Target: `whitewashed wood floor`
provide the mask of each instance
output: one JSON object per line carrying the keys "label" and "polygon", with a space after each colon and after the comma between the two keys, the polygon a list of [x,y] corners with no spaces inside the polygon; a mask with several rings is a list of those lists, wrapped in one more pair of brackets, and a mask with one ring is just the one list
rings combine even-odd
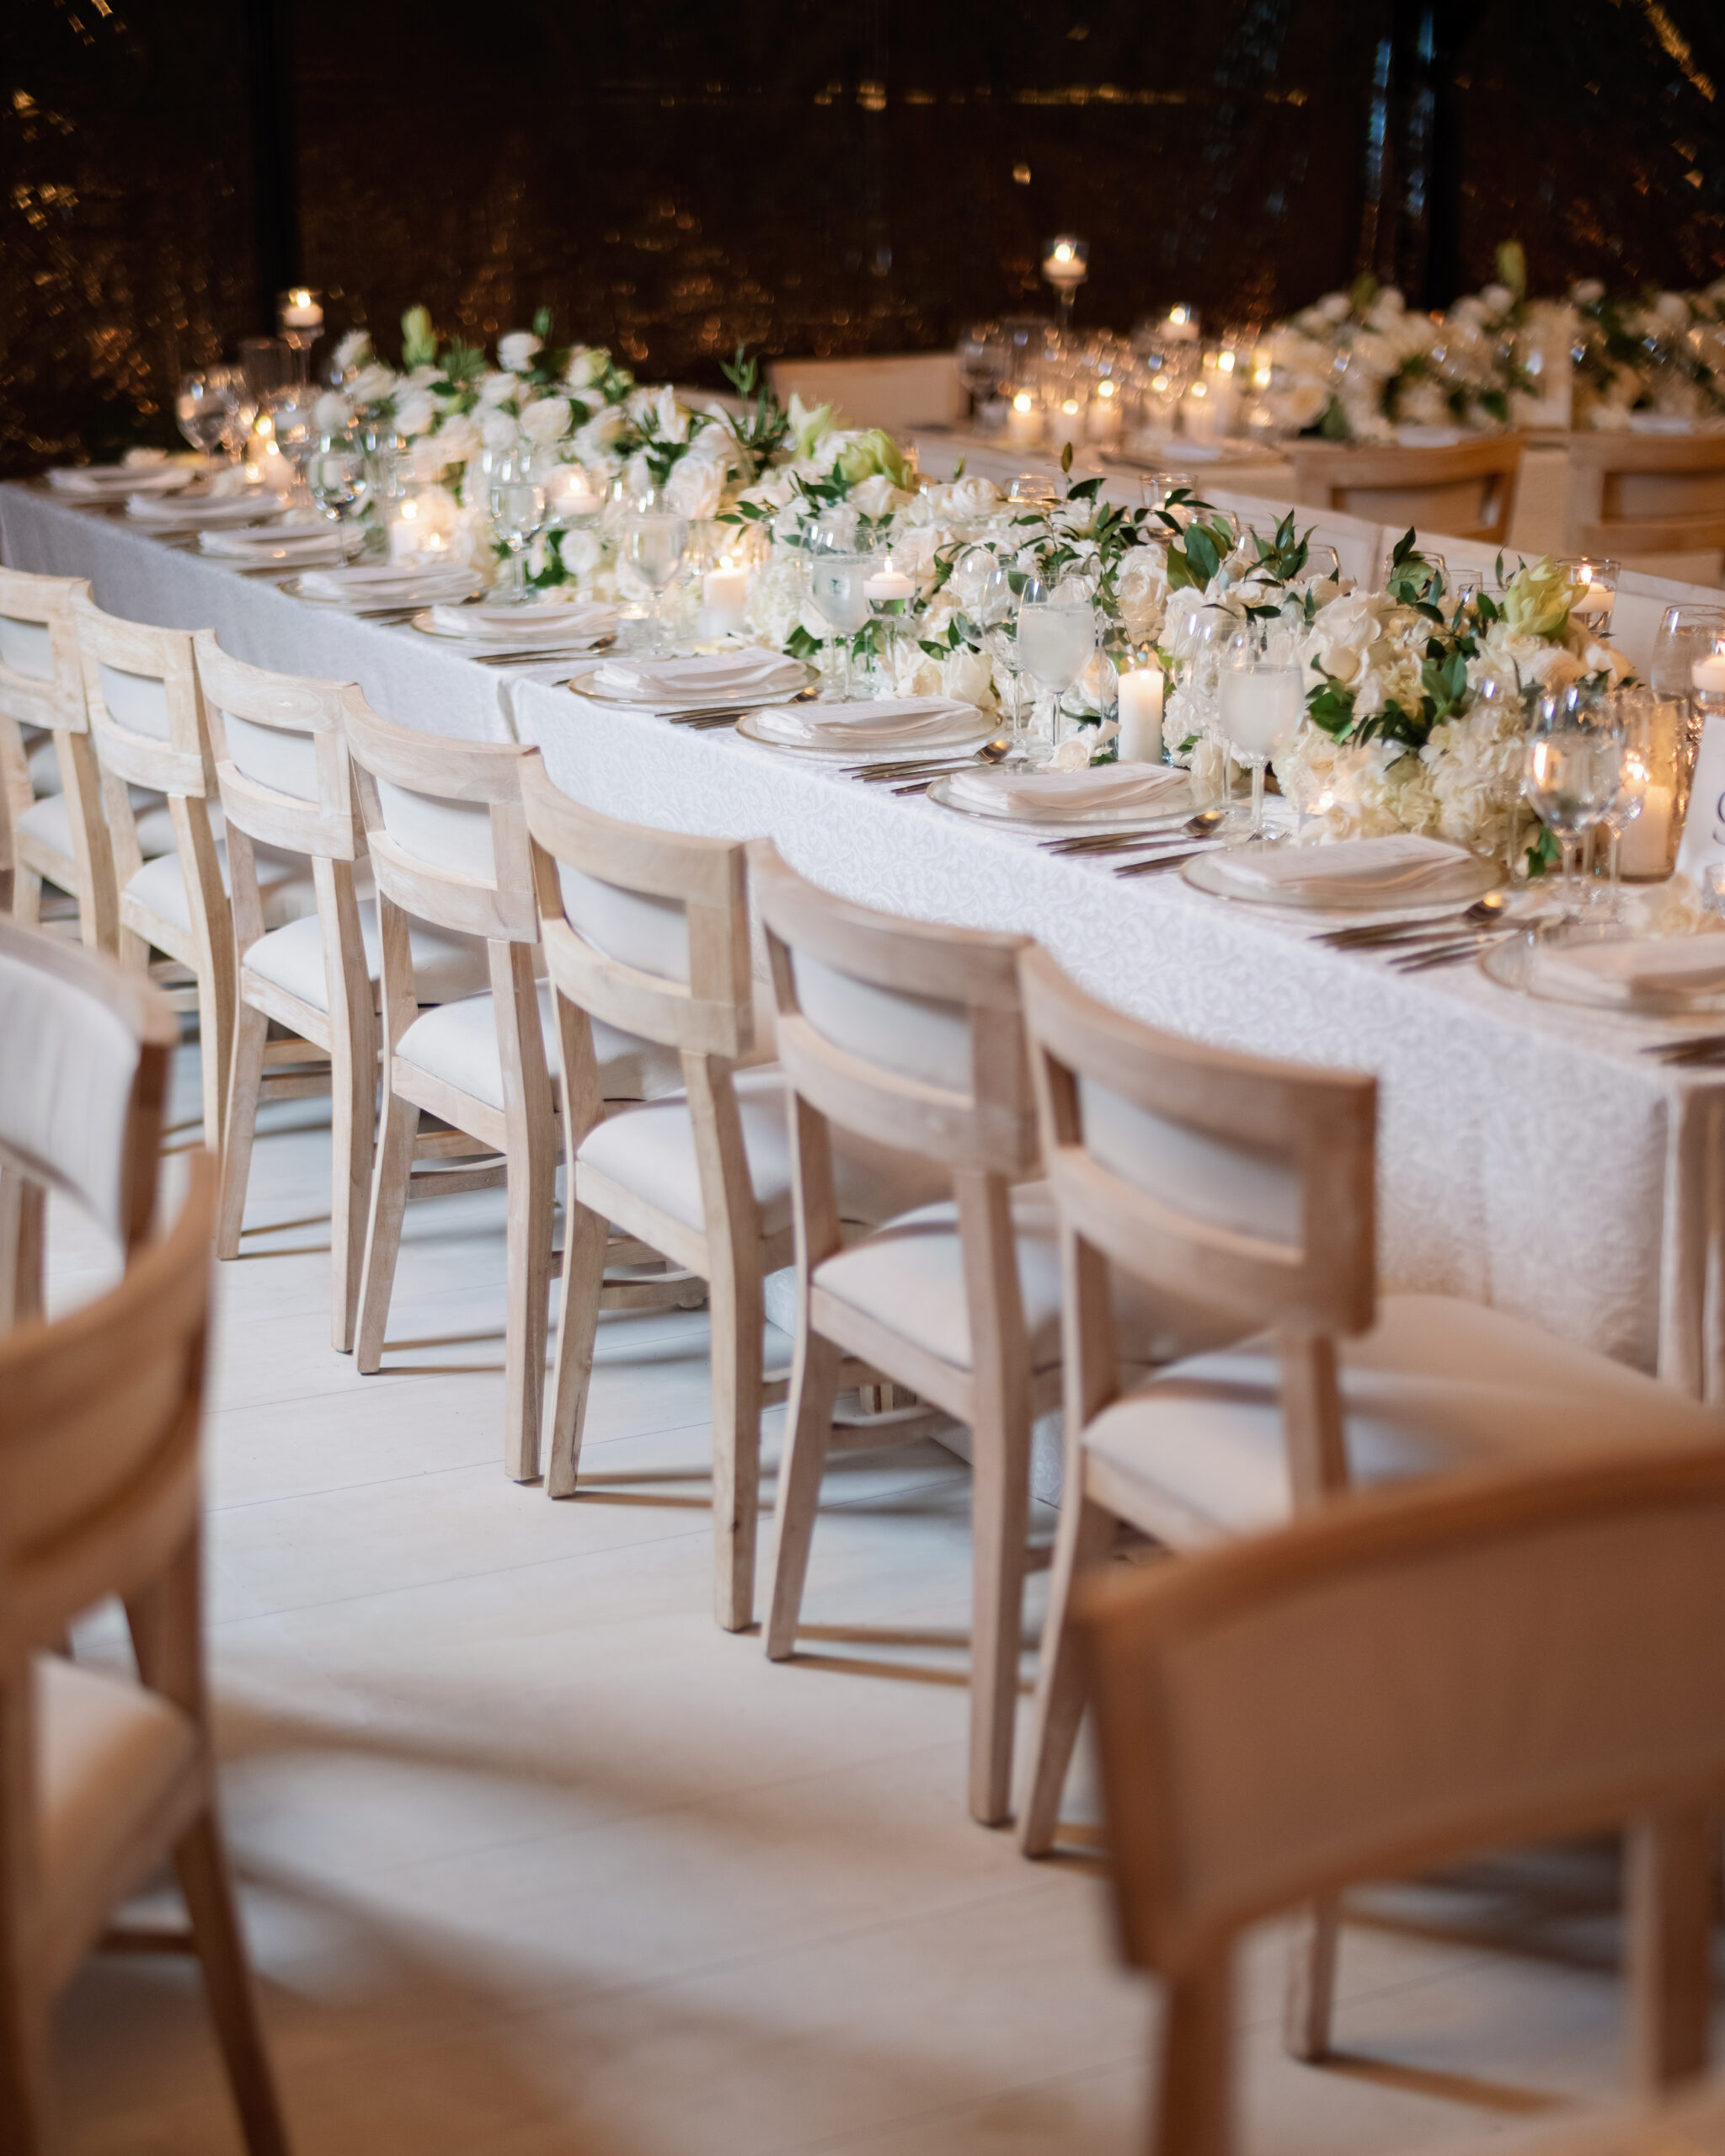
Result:
{"label": "whitewashed wood floor", "polygon": [[[256,1153],[246,1257],[222,1269],[208,1448],[210,1619],[227,1822],[280,2077],[301,2156],[1054,2156],[1136,2148],[1155,2001],[1114,1960],[1103,1885],[1078,1863],[1031,1865],[964,1815],[967,1470],[932,1444],[870,1456],[830,1476],[812,1566],[806,1657],[782,1667],[710,1620],[705,1315],[605,1321],[579,1501],[554,1505],[499,1469],[501,1206],[490,1193],[410,1211],[384,1375],[364,1380],[327,1345],[328,1137],[315,1102],[281,1107]],[[1478,1890],[1379,1897],[1345,1936],[1340,2068],[1300,2068],[1279,2049],[1279,1939],[1254,1941],[1241,1977],[1247,2145],[1264,2156],[1463,2146],[1524,2128],[1545,2108],[1621,2089],[1610,1866],[1586,1858],[1481,1880]],[[62,2081],[77,2156],[224,2156],[239,2148],[191,1963],[114,1956],[89,1964],[61,2012]],[[56,1296],[87,1294],[101,1271],[88,1238],[56,1217]],[[79,1652],[118,1652],[118,1628],[96,1621]]]}

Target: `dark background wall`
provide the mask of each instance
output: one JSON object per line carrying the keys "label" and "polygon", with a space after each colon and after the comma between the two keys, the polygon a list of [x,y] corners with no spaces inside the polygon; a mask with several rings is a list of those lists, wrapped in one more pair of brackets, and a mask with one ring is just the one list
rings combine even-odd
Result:
{"label": "dark background wall", "polygon": [[1093,270],[1078,319],[1124,328],[1147,307],[1189,300],[1215,317],[1266,318],[1372,267],[1429,305],[1486,281],[1500,239],[1524,241],[1535,289],[1595,274],[1616,285],[1698,284],[1725,271],[1725,11],[1717,0],[637,0],[625,9],[515,0],[493,17],[468,0],[394,7],[335,0],[0,0],[0,469],[24,470],[68,450],[173,435],[166,412],[175,376],[268,323],[267,295],[294,276],[325,288],[333,323],[369,319],[387,355],[402,308],[424,299],[442,329],[484,338],[553,306],[561,333],[610,344],[646,375],[707,381],[740,339],[776,353],[937,346],[974,317],[1037,305],[1037,242],[1061,228],[1091,238]]}

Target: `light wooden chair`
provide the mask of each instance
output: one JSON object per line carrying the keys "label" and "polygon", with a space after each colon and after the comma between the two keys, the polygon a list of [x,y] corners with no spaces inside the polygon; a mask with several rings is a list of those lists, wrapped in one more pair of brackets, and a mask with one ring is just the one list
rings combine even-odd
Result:
{"label": "light wooden chair", "polygon": [[1648,2094],[1699,2075],[1707,2060],[1717,1834],[1725,1780],[1725,1447],[1671,1449],[1345,1500],[1285,1531],[1090,1589],[1079,1621],[1096,1700],[1119,1927],[1125,1958],[1167,1983],[1162,2057],[1146,2147],[1166,2156],[1226,2156],[1232,2146],[1231,1949],[1247,1925],[1365,1879],[1417,1872],[1489,1850],[1628,1827],[1628,1960],[1634,2075]]}
{"label": "light wooden chair", "polygon": [[[744,846],[711,838],[678,835],[615,821],[575,803],[553,786],[536,753],[523,766],[522,786],[549,976],[557,996],[565,1140],[573,1166],[566,1217],[548,1493],[574,1495],[610,1222],[708,1283],[713,1337],[714,1588],[717,1621],[734,1631],[753,1623],[761,1409],[785,1395],[782,1380],[768,1383],[762,1364],[762,1280],[792,1260],[791,1166],[783,1074],[772,1065],[752,1067],[756,1036]],[[943,1172],[904,1153],[841,1139],[835,1149],[837,1212],[846,1225],[873,1225],[943,1192]],[[594,1022],[624,1029],[681,1055],[685,1091],[607,1117],[592,1038]]]}
{"label": "light wooden chair", "polygon": [[1566,554],[1623,558],[1725,549],[1725,435],[1662,436],[1612,431],[1577,432],[1566,438],[1568,480],[1563,550]]}
{"label": "light wooden chair", "polygon": [[[504,1465],[517,1481],[538,1476],[559,1130],[551,1083],[558,1072],[558,1032],[549,985],[535,979],[541,939],[521,786],[526,749],[446,740],[386,721],[355,697],[341,707],[377,893],[383,992],[383,1103],[366,1238],[355,1358],[362,1373],[378,1371],[421,1112],[438,1116],[451,1129],[434,1144],[445,1155],[480,1147],[502,1156],[509,1199]],[[421,1011],[409,937],[409,917],[443,931],[484,941],[491,989]],[[642,1100],[676,1089],[682,1074],[675,1055],[603,1025],[594,1028],[600,1090],[607,1100]],[[483,1170],[441,1171],[426,1187],[441,1193],[495,1179]]]}
{"label": "light wooden chair", "polygon": [[[207,630],[193,643],[209,719],[226,830],[238,964],[235,1029],[227,1103],[216,1256],[238,1257],[259,1099],[328,1090],[332,1095],[331,1342],[339,1353],[353,1349],[376,1136],[381,942],[342,720],[345,705],[365,706],[357,688],[259,670],[231,658]],[[409,941],[415,995],[427,1006],[483,992],[489,979],[483,942],[410,924]],[[303,856],[317,894],[315,914],[266,930],[256,851],[259,841],[275,854]],[[305,1061],[311,1049],[328,1058],[328,1074],[293,1075],[284,1066]],[[271,1022],[291,1037],[270,1042]]]}
{"label": "light wooden chair", "polygon": [[152,1223],[171,1055],[178,1040],[178,1019],[161,993],[105,953],[87,952],[37,930],[0,921],[0,1328],[42,1314],[45,1203],[50,1191],[67,1194],[128,1256],[142,1242]]}
{"label": "light wooden chair", "polygon": [[[1038,1685],[1033,1758],[1019,1829],[1027,1854],[1049,1849],[1083,1705],[1083,1684],[1066,1618],[1076,1579],[1103,1560],[1122,1522],[1176,1551],[1262,1532],[1356,1484],[1437,1475],[1483,1465],[1560,1462],[1603,1449],[1725,1440],[1725,1418],[1657,1380],[1492,1309],[1434,1295],[1377,1296],[1375,1273],[1375,1081],[1369,1076],[1270,1062],[1166,1035],[1090,999],[1039,950],[1019,963],[1044,1153],[1059,1220],[1064,1289],[1066,1470]],[[1114,1338],[1119,1273],[1206,1303],[1225,1317],[1236,1345],[1176,1361],[1137,1386],[1121,1386]],[[1290,2002],[1290,2047],[1314,2059],[1327,2051],[1336,1934],[1333,1910],[1320,1910]]]}
{"label": "light wooden chair", "polygon": [[[76,899],[81,938],[88,945],[113,950],[117,945],[118,919],[113,865],[103,813],[100,778],[88,723],[72,604],[75,595],[89,594],[87,581],[0,568],[0,792],[10,831],[12,886],[6,908],[21,922],[38,921],[44,883]],[[51,751],[58,786],[39,787],[44,747]]]}
{"label": "light wooden chair", "polygon": [[[250,2156],[286,2156],[286,2144],[218,1828],[201,1630],[198,1457],[216,1163],[202,1154],[193,1161],[190,1194],[170,1234],[139,1255],[114,1292],[52,1325],[25,1326],[0,1342],[0,2143],[12,2156],[45,2156],[60,2144],[48,2058],[49,2009],[117,1908],[172,1854]],[[76,1618],[110,1595],[124,1599],[142,1682],[109,1676],[51,1652]]]}
{"label": "light wooden chair", "polygon": [[[124,959],[144,967],[152,947],[190,973],[197,991],[205,1142],[219,1150],[234,1023],[235,963],[225,842],[221,832],[213,750],[190,633],[131,622],[103,612],[84,592],[72,600],[88,715],[102,774],[104,808],[119,893],[120,950]],[[302,862],[264,852],[257,856],[258,874],[271,924],[313,909],[314,895]],[[135,785],[166,795],[176,842],[174,851],[146,860],[131,789]]]}
{"label": "light wooden chair", "polygon": [[1289,446],[1295,502],[1370,520],[1397,533],[1410,526],[1502,546],[1507,538],[1525,440],[1519,434],[1503,432],[1448,446],[1421,447],[1354,447],[1298,440]]}
{"label": "light wooden chair", "polygon": [[[1007,1816],[1027,1556],[1031,1424],[1059,1398],[1059,1275],[1047,1188],[1027,1181],[1039,1163],[1015,970],[1023,937],[908,921],[830,895],[798,877],[765,841],[750,846],[752,889],[772,962],[780,1059],[790,1096],[798,1311],[790,1411],[777,1485],[777,1533],[766,1651],[775,1659],[793,1655],[825,1464],[831,1444],[872,1441],[868,1433],[834,1434],[831,1412],[843,1354],[852,1355],[969,1426],[973,1437],[973,1578],[969,1795],[974,1817],[993,1824]],[[857,1241],[844,1235],[834,1163],[836,1131],[921,1154],[948,1169],[955,1197],[902,1214]],[[1123,1349],[1135,1361],[1159,1360],[1156,1312],[1134,1306],[1123,1331]]]}

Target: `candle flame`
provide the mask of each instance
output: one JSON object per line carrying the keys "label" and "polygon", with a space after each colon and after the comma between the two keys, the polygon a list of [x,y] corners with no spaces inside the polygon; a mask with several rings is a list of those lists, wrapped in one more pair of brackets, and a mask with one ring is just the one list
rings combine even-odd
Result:
{"label": "candle flame", "polygon": [[1171,324],[1183,325],[1189,320],[1189,311],[1185,306],[1176,306],[1171,309],[1167,318]]}
{"label": "candle flame", "polygon": [[1029,413],[1033,408],[1033,400],[1028,392],[1021,391],[1015,395],[1012,400],[1013,408],[1021,413]]}
{"label": "candle flame", "polygon": [[1110,398],[1116,394],[1116,384],[1111,380],[1104,380],[1098,384],[1097,392],[1098,398],[1103,399]]}
{"label": "candle flame", "polygon": [[1234,370],[1236,363],[1236,355],[1231,350],[1223,350],[1218,356],[1217,364],[1218,371],[1226,373],[1231,373]]}
{"label": "candle flame", "polygon": [[290,292],[290,302],[294,307],[302,308],[309,306],[311,302],[311,293],[308,288],[296,288]]}

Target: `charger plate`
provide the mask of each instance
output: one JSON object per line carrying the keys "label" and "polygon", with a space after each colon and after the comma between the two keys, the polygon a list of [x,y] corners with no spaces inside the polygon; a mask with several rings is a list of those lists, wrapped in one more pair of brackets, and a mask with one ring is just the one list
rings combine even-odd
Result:
{"label": "charger plate", "polygon": [[1559,940],[1524,936],[1508,937],[1487,948],[1480,957],[1481,969],[1497,985],[1533,998],[1622,1017],[1692,1019],[1725,1013],[1725,989],[1698,992],[1669,990],[1611,993],[1605,982],[1593,993],[1584,981],[1554,973],[1547,963],[1557,952],[1581,944],[1633,941],[1613,927],[1582,925],[1570,930]]}
{"label": "charger plate", "polygon": [[1220,849],[1186,862],[1181,872],[1185,881],[1201,892],[1232,902],[1284,910],[1415,917],[1463,905],[1503,885],[1506,879],[1500,864],[1471,856],[1416,891],[1398,895],[1380,892],[1355,894],[1316,894],[1288,888],[1251,891],[1235,885],[1227,878],[1224,865],[1230,857],[1247,857],[1261,847],[1261,841],[1248,841],[1242,847]]}
{"label": "charger plate", "polygon": [[901,754],[909,756],[975,746],[993,738],[997,728],[980,716],[969,725],[957,721],[950,730],[909,735],[900,741],[879,739],[846,745],[836,743],[799,743],[785,741],[759,731],[754,722],[764,703],[748,712],[738,723],[736,733],[757,744],[788,754],[814,756],[852,764],[865,758],[885,760]]}
{"label": "charger plate", "polygon": [[1069,832],[1075,836],[1090,830],[1154,830],[1185,822],[1194,812],[1189,786],[1171,787],[1162,798],[1167,805],[1124,811],[1097,808],[1076,814],[1010,814],[997,811],[980,810],[950,798],[950,777],[936,779],[925,797],[947,811],[989,827],[1036,830],[1048,833]]}

